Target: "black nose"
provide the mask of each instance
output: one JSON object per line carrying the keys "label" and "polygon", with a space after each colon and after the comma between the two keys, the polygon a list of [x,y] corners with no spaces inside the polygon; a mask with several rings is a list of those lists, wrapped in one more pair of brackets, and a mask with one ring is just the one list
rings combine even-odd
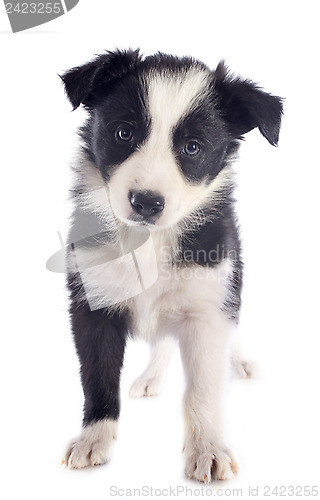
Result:
{"label": "black nose", "polygon": [[132,207],[135,212],[147,219],[158,215],[164,208],[165,202],[164,197],[159,194],[152,191],[129,191],[129,199]]}

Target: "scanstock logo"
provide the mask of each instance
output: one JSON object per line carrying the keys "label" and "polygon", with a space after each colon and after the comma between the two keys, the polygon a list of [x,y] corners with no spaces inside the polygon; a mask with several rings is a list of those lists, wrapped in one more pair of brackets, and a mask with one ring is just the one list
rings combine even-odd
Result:
{"label": "scanstock logo", "polygon": [[51,21],[65,14],[76,6],[79,2],[79,0],[65,0],[50,2],[26,1],[18,2],[20,1],[14,1],[8,2],[4,0],[5,8],[8,15],[12,30],[13,33],[19,32]]}

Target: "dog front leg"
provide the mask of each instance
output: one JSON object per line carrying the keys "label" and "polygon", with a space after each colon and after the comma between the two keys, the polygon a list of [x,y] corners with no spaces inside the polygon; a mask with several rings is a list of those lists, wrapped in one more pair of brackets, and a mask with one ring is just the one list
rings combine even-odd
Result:
{"label": "dog front leg", "polygon": [[233,327],[232,322],[218,309],[215,314],[188,315],[181,328],[179,337],[182,360],[186,376],[187,385],[184,401],[185,427],[185,440],[184,451],[186,458],[186,466],[185,471],[187,476],[207,483],[214,479],[228,479],[239,469],[233,454],[226,444],[224,427],[223,404],[229,373],[231,338]]}
{"label": "dog front leg", "polygon": [[117,423],[120,409],[119,394],[119,384],[127,333],[126,318],[124,314],[114,314],[110,317],[105,309],[91,311],[87,303],[79,303],[73,302],[71,306],[71,318],[73,333],[81,369],[81,378],[85,400],[82,432],[78,438],[72,441],[65,455],[64,462],[69,468],[81,468],[106,462],[109,458],[113,441],[116,437]]}

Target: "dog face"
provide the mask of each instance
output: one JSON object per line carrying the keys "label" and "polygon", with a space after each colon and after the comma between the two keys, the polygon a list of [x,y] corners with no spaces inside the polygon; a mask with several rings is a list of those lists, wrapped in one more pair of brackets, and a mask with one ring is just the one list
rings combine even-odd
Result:
{"label": "dog face", "polygon": [[118,51],[100,56],[89,64],[71,70],[62,76],[67,93],[75,109],[82,102],[89,112],[89,119],[81,131],[89,158],[99,171],[108,188],[109,202],[115,217],[130,225],[147,225],[151,227],[166,227],[178,224],[216,200],[228,183],[227,166],[243,134],[257,126],[271,144],[277,144],[282,109],[281,100],[258,89],[253,83],[230,77],[222,62],[213,73],[201,63],[190,58],[177,58],[160,54],[143,59],[137,51]]}

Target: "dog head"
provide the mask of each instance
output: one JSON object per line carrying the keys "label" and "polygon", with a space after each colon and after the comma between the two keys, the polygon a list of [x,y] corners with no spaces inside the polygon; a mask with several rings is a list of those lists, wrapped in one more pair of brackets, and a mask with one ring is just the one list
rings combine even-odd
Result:
{"label": "dog head", "polygon": [[82,103],[89,112],[89,118],[82,130],[86,153],[108,188],[110,203],[114,216],[129,225],[143,224],[151,227],[167,227],[179,223],[212,202],[228,183],[227,166],[243,135],[256,127],[273,146],[278,142],[282,108],[281,98],[263,92],[253,82],[231,76],[222,61],[214,72],[202,63],[191,58],[179,58],[161,53],[144,58],[136,51],[127,50],[105,53],[85,65],[71,69],[62,76],[66,92],[75,110]]}

